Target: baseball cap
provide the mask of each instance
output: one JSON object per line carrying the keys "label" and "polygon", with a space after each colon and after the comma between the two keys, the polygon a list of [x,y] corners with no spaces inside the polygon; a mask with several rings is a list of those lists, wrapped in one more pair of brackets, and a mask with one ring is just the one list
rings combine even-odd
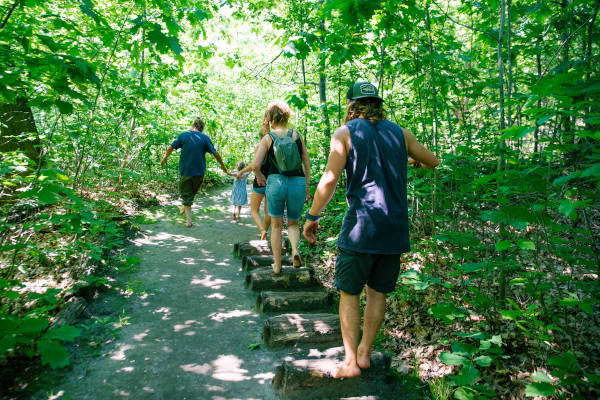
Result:
{"label": "baseball cap", "polygon": [[362,98],[376,98],[382,101],[384,100],[378,96],[378,91],[375,86],[368,82],[358,82],[352,85],[351,85],[347,93],[347,100],[354,100]]}

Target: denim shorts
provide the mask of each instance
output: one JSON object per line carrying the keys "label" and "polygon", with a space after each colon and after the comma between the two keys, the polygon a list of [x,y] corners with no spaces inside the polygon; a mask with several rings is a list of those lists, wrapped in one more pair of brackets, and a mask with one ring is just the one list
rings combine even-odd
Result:
{"label": "denim shorts", "polygon": [[266,193],[269,216],[276,218],[283,218],[284,210],[287,209],[287,216],[288,220],[297,221],[301,217],[306,196],[306,182],[305,177],[294,176],[290,177],[278,174],[272,174],[267,177]]}
{"label": "denim shorts", "polygon": [[263,186],[255,187],[253,186],[252,190],[253,192],[263,196],[265,195],[266,187],[267,186]]}
{"label": "denim shorts", "polygon": [[395,288],[399,274],[400,260],[400,255],[369,254],[363,253],[358,253],[338,247],[338,252],[335,269],[335,286],[339,289],[349,294],[354,295],[360,294],[365,284],[376,291],[382,293],[387,293],[392,292]]}

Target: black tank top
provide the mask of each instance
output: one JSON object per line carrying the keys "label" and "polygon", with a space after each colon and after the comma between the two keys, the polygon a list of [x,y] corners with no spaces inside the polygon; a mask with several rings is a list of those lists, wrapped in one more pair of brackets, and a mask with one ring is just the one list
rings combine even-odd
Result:
{"label": "black tank top", "polygon": [[365,119],[355,119],[345,124],[350,132],[351,143],[345,168],[347,176],[347,187],[346,194],[348,207],[337,242],[339,247],[360,253],[383,254],[400,254],[410,251],[407,196],[407,149],[402,128],[386,119],[375,124]]}

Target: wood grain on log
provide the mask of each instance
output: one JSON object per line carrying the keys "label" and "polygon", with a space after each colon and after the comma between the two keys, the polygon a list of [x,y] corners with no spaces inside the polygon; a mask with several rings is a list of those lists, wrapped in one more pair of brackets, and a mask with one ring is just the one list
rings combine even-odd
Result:
{"label": "wood grain on log", "polygon": [[314,278],[312,269],[305,267],[296,268],[290,267],[283,267],[280,274],[275,275],[271,267],[255,269],[246,276],[245,284],[248,289],[257,291],[273,289],[288,289],[305,288],[315,286],[317,282]]}
{"label": "wood grain on log", "polygon": [[331,305],[331,295],[324,291],[263,291],[258,295],[256,303],[256,309],[261,312],[276,312],[309,311],[313,311],[326,308]]}
{"label": "wood grain on log", "polygon": [[[256,255],[252,256],[242,256],[242,269],[245,271],[251,271],[255,269],[267,266],[271,266],[273,263],[273,255]],[[282,256],[282,265],[292,265],[292,260],[291,256]]]}
{"label": "wood grain on log", "polygon": [[269,346],[275,346],[296,343],[319,343],[336,341],[341,343],[341,332],[339,318],[337,314],[324,313],[308,314],[303,314],[289,313],[273,317],[266,320],[264,324],[263,335],[264,342]]}

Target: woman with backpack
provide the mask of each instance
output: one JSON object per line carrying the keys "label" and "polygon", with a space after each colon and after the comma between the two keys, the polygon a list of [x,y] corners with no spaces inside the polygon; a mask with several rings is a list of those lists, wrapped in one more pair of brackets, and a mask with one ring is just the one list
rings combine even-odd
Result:
{"label": "woman with backpack", "polygon": [[263,161],[267,156],[270,161],[266,189],[267,204],[272,226],[271,243],[274,259],[273,269],[275,274],[281,274],[281,258],[283,219],[284,209],[287,213],[287,222],[288,234],[292,247],[293,267],[301,267],[301,259],[298,252],[298,246],[300,238],[298,223],[302,213],[304,203],[309,197],[310,167],[310,159],[304,142],[298,132],[288,128],[288,123],[291,113],[289,105],[281,100],[276,100],[269,104],[264,114],[263,121],[263,129],[267,133],[261,141],[251,164],[243,170],[239,172],[238,177],[249,171],[259,172]]}

